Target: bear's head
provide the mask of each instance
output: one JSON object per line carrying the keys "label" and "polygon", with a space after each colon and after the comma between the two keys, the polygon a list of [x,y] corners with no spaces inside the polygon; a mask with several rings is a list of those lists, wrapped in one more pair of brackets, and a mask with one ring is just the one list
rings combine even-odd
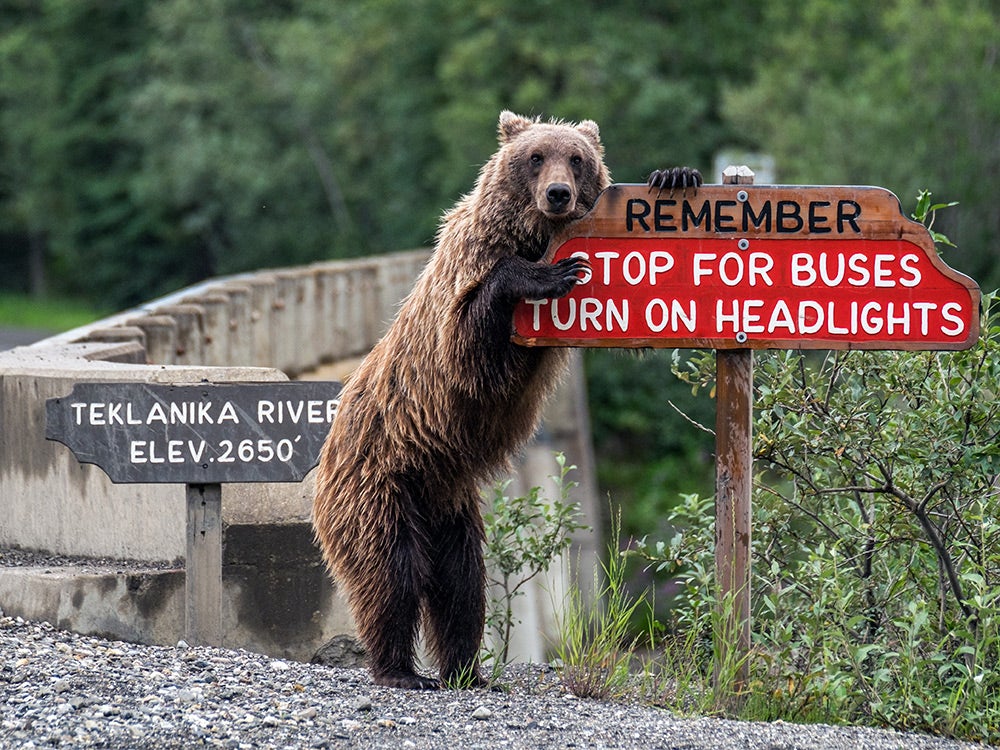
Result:
{"label": "bear's head", "polygon": [[578,218],[591,209],[599,193],[610,184],[610,175],[603,161],[604,151],[597,124],[589,119],[576,124],[554,121],[544,123],[505,111],[500,114],[498,128],[499,156],[506,172],[505,178],[508,188],[518,196],[510,196],[526,203],[523,209],[536,211],[549,222],[560,223]]}

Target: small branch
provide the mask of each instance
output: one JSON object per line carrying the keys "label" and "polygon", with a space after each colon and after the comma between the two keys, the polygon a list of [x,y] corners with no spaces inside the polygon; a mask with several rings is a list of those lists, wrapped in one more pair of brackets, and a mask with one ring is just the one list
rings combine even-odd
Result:
{"label": "small branch", "polygon": [[950,483],[950,479],[945,479],[938,482],[931,487],[925,495],[923,499],[918,504],[921,509],[925,510],[930,501],[933,497]]}
{"label": "small branch", "polygon": [[847,495],[852,494],[886,494],[889,490],[889,485],[884,484],[875,486],[865,485],[852,485],[829,488],[817,488],[813,491],[818,495],[841,494]]}
{"label": "small branch", "polygon": [[[890,487],[890,494],[902,501],[905,506],[914,514],[936,554],[940,564],[944,569],[950,587],[965,616],[971,620],[975,620],[979,614],[969,604],[964,596],[963,588],[952,557],[945,543],[922,502],[917,502],[906,493],[895,487]],[[946,484],[939,482],[935,487]]]}
{"label": "small branch", "polygon": [[800,512],[812,519],[818,525],[825,529],[832,539],[837,539],[841,538],[834,528],[829,525],[819,514],[807,508],[796,501],[785,496],[768,486],[755,483],[757,489],[769,492],[795,508]]}
{"label": "small branch", "polygon": [[[826,386],[826,394],[823,400],[824,413],[829,415],[830,409],[830,405],[834,394],[837,389],[837,382],[839,381],[846,359],[850,353],[845,351],[838,350],[833,353],[833,363],[830,368],[830,374]],[[829,353],[826,360],[829,361]]]}
{"label": "small branch", "polygon": [[679,415],[689,423],[699,429],[711,435],[715,436],[715,431],[705,426],[694,420],[686,414],[670,400],[668,398],[667,402]]}

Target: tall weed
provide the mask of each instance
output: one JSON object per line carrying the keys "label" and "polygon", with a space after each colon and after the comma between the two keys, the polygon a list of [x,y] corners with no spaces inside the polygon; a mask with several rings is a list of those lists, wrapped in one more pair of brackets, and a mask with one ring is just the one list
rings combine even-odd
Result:
{"label": "tall weed", "polygon": [[583,600],[580,586],[571,586],[557,617],[558,638],[554,650],[562,666],[562,680],[569,690],[579,697],[602,699],[619,698],[629,690],[631,681],[631,661],[639,639],[632,631],[631,623],[637,613],[650,608],[645,594],[635,597],[630,594],[626,585],[626,563],[618,548],[620,537],[620,514],[614,514],[612,523],[608,560],[594,570],[593,601]]}

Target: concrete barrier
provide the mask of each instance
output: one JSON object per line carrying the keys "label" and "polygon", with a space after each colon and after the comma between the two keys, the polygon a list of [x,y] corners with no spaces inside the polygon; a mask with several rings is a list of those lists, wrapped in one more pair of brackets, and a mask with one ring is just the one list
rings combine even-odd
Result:
{"label": "concrete barrier", "polygon": [[[0,520],[0,543],[71,555],[109,555],[140,560],[170,560],[184,555],[183,487],[115,486],[95,466],[80,466],[64,447],[44,440],[44,400],[68,394],[76,381],[133,381],[178,383],[260,381],[291,378],[326,363],[354,358],[368,351],[379,337],[428,256],[425,250],[347,261],[334,261],[302,267],[274,270],[209,281],[132,310],[32,345],[0,353],[0,406],[4,426],[0,438],[0,475],[8,511]],[[312,491],[308,481],[302,485],[247,485],[224,489],[224,522],[289,523],[308,521]]]}
{"label": "concrete barrier", "polygon": [[[15,349],[0,355],[0,485],[3,489],[4,512],[0,518],[0,546],[15,546],[59,554],[161,561],[182,558],[186,549],[184,487],[171,485],[114,485],[95,465],[79,464],[71,452],[60,444],[45,440],[45,399],[67,396],[77,382],[114,382],[197,383],[206,378],[214,382],[264,381],[287,379],[282,372],[263,368],[210,368],[172,365],[160,366],[101,360],[90,361],[76,357],[83,349],[98,354],[115,345],[87,344],[66,346],[55,349]],[[269,509],[259,499],[271,490],[271,485],[226,486],[223,502],[246,513],[252,507],[271,522],[307,519],[309,513],[294,487],[295,501]],[[276,489],[273,494],[283,494],[288,490]]]}
{"label": "concrete barrier", "polygon": [[[425,250],[345,261],[334,261],[214,279],[78,329],[30,345],[0,353],[0,474],[4,511],[0,516],[0,547],[15,547],[62,555],[128,559],[153,563],[182,559],[185,553],[185,490],[183,485],[115,485],[95,466],[79,464],[67,448],[45,439],[45,399],[68,395],[76,382],[220,383],[282,380],[301,376],[322,378],[325,371],[345,372],[346,364],[365,354],[386,329],[430,254]],[[301,527],[309,522],[314,483],[311,475],[301,484],[244,484],[223,486],[222,515],[224,526],[234,528]],[[589,523],[599,526],[582,377],[578,365],[550,408],[549,442],[536,450],[560,449],[580,466],[581,498]],[[102,617],[71,617],[63,600],[50,620],[96,627],[128,637],[138,625],[123,621],[117,631]],[[549,464],[529,457],[518,483],[525,487],[546,483],[533,467]],[[331,624],[343,621],[342,605],[328,595],[318,619]],[[266,638],[243,635],[234,637],[275,653],[282,650]],[[0,608],[14,614],[10,581],[0,587]],[[583,560],[592,560],[594,536],[581,537]],[[540,648],[536,631],[521,656],[538,657]],[[175,633],[174,625],[146,623],[151,632]],[[340,624],[317,627],[314,634],[325,637]]]}

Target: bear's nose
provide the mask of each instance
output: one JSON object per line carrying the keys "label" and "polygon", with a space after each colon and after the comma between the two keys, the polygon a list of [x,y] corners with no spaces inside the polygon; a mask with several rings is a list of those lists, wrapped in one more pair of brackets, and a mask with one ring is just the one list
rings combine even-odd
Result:
{"label": "bear's nose", "polygon": [[553,183],[547,188],[546,197],[551,207],[555,211],[560,211],[566,208],[571,199],[572,195],[569,185],[562,183]]}

